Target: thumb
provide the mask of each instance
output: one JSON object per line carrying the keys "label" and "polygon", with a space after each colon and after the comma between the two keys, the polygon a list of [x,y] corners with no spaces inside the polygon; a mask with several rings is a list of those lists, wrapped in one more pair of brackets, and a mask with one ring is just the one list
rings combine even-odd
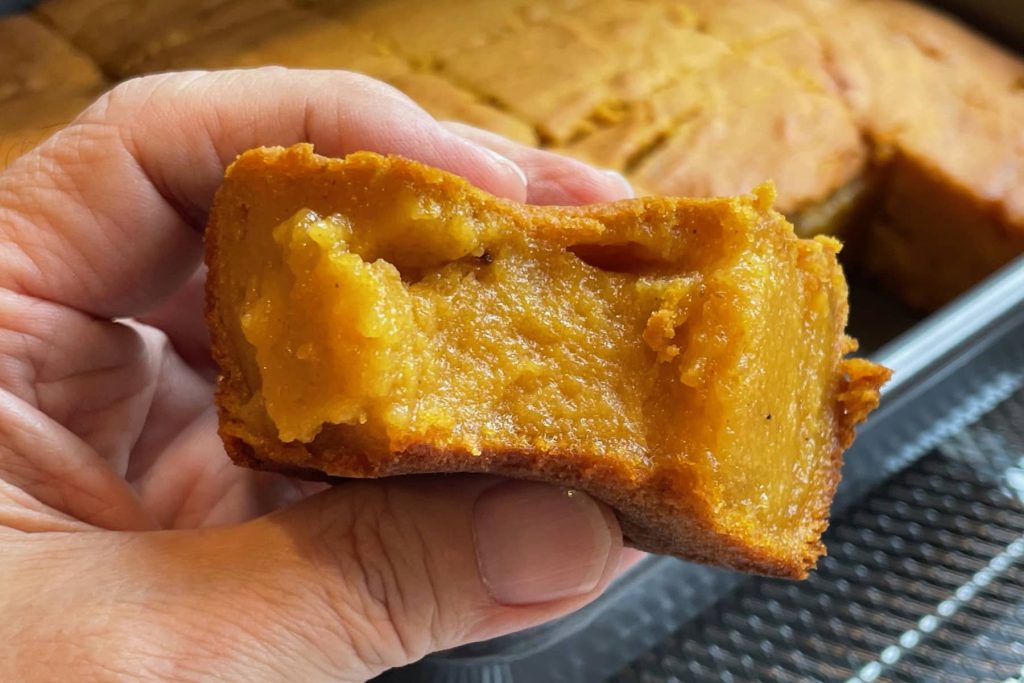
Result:
{"label": "thumb", "polygon": [[[267,650],[309,663],[333,652],[335,675],[343,679],[370,677],[386,669],[415,661],[428,653],[522,629],[572,611],[597,596],[615,574],[622,546],[621,532],[611,511],[585,494],[542,484],[461,475],[346,483],[279,512],[219,533],[234,534],[232,555],[243,565],[233,574],[248,583],[243,593],[270,596],[281,627],[270,636],[299,642],[309,651],[298,651],[283,642]],[[297,625],[302,633],[289,634],[289,625]]]}

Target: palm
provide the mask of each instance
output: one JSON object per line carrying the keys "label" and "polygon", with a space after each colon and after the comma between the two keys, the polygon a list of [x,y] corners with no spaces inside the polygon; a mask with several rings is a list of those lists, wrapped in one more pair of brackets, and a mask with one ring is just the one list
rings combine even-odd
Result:
{"label": "palm", "polygon": [[[234,467],[219,444],[212,407],[212,383],[201,356],[186,364],[169,341],[168,336],[197,356],[194,340],[202,336],[198,295],[201,280],[195,279],[162,309],[155,312],[150,321],[164,329],[135,322],[113,322],[89,317],[64,306],[18,298],[5,307],[28,328],[5,331],[5,342],[20,341],[22,354],[12,359],[6,373],[23,378],[12,391],[40,412],[32,423],[39,428],[38,441],[28,438],[12,441],[14,462],[20,463],[18,478],[44,486],[53,471],[66,468],[73,459],[79,484],[64,491],[62,510],[95,510],[82,520],[109,528],[169,527],[184,528],[233,523],[249,519],[297,498],[302,492],[300,485],[286,478]],[[65,427],[55,431],[50,420]]]}

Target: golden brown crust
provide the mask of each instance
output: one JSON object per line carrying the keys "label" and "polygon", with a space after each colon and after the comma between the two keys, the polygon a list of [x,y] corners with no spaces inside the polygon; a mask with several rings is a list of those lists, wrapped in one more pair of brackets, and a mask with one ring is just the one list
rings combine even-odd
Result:
{"label": "golden brown crust", "polygon": [[879,404],[879,387],[889,380],[892,373],[889,369],[862,358],[851,358],[843,361],[841,368],[841,382],[836,404],[837,418],[837,439],[842,449],[848,448],[853,442],[855,435],[855,426],[864,421],[867,417]]}
{"label": "golden brown crust", "polygon": [[164,0],[140,3],[121,0],[43,0],[34,10],[59,32],[98,62],[105,72],[119,78],[135,75],[144,70],[148,59],[185,43],[214,42],[231,39],[238,30],[247,31],[251,22],[259,23],[291,9],[286,0]]}
{"label": "golden brown crust", "polygon": [[[486,451],[476,456],[437,450],[424,445],[373,462],[369,467],[354,467],[346,476],[360,478],[422,474],[483,473],[544,482],[584,491],[614,508],[628,545],[647,552],[674,555],[695,562],[732,568],[738,571],[795,579],[805,578],[825,549],[819,541],[809,548],[806,561],[794,565],[758,548],[726,542],[719,536],[714,543],[703,543],[712,533],[697,517],[683,516],[666,502],[677,484],[656,480],[637,482],[630,472],[609,460],[603,468],[580,468],[571,453],[542,459],[527,451]],[[328,475],[316,467],[293,464],[286,448],[276,441],[254,438],[244,427],[222,411],[220,432],[228,454],[236,464],[306,479],[339,482],[345,479],[345,475]],[[356,454],[333,453],[336,471],[342,463],[368,464]],[[831,501],[831,493],[822,492],[826,509]],[[841,450],[836,449],[836,466],[841,465]]]}
{"label": "golden brown crust", "polygon": [[41,23],[27,15],[0,17],[0,102],[15,97],[37,92],[52,92],[75,93],[97,89],[104,80],[96,65],[71,45],[68,41],[54,33]]}

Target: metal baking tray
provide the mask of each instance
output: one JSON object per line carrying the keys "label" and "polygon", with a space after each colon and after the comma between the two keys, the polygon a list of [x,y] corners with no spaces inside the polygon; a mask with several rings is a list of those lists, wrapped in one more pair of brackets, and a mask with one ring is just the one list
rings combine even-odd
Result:
{"label": "metal baking tray", "polygon": [[36,4],[38,0],[0,0],[0,17],[5,15],[12,14],[29,9]]}

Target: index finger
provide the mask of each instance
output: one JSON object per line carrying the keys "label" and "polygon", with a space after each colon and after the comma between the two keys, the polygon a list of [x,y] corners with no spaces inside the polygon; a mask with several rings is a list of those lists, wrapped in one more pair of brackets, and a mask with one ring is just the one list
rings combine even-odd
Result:
{"label": "index finger", "polygon": [[196,267],[201,253],[201,227],[225,167],[237,154],[252,147],[312,142],[322,154],[338,156],[360,149],[404,155],[458,174],[492,193],[519,200],[526,198],[526,179],[516,165],[444,129],[422,109],[388,85],[348,72],[269,70],[176,73],[126,82],[99,100],[69,126],[0,176],[0,287],[63,304],[97,316],[118,317],[143,313],[178,287]]}

